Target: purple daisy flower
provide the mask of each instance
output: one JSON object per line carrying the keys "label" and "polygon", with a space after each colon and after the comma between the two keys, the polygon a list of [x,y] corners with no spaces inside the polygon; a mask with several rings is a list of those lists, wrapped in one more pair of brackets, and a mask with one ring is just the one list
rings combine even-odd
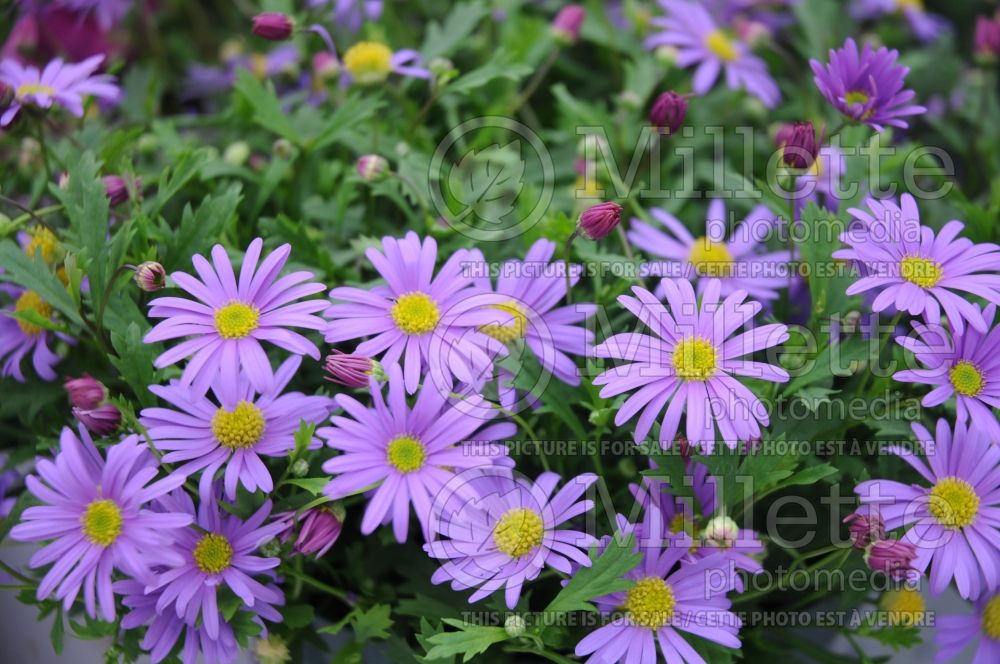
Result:
{"label": "purple daisy flower", "polygon": [[[213,492],[203,493],[196,514],[193,501],[184,491],[175,491],[160,501],[164,507],[196,516],[193,526],[175,532],[174,547],[181,555],[181,560],[158,573],[147,586],[147,592],[162,590],[154,608],[158,614],[170,607],[188,626],[200,623],[209,639],[220,640],[223,631],[217,600],[217,592],[224,585],[258,616],[272,622],[281,622],[281,615],[274,606],[284,605],[284,597],[280,589],[270,582],[274,569],[281,561],[277,558],[265,558],[254,555],[261,545],[277,536],[285,526],[282,521],[266,524],[272,505],[269,499],[246,521],[221,509]],[[259,575],[267,577],[265,584],[252,577]]]}
{"label": "purple daisy flower", "polygon": [[891,199],[879,200],[869,197],[865,200],[866,210],[852,208],[848,211],[857,222],[841,235],[841,240],[850,248],[834,251],[833,258],[859,261],[867,274],[849,287],[846,292],[853,295],[875,289],[879,291],[871,304],[874,312],[881,312],[891,305],[899,312],[905,311],[914,316],[922,315],[933,325],[940,324],[942,309],[956,333],[963,334],[965,321],[984,334],[988,328],[979,309],[956,292],[960,291],[981,297],[996,305],[1000,303],[1000,247],[992,243],[974,244],[966,238],[956,238],[965,225],[957,220],[948,221],[938,233],[920,224],[919,212],[914,197],[903,193],[900,205]]}
{"label": "purple daisy flower", "polygon": [[179,560],[170,547],[176,533],[193,521],[188,514],[174,512],[154,512],[145,508],[148,502],[181,485],[183,478],[169,477],[150,483],[158,473],[156,459],[134,434],[108,448],[105,460],[82,429],[79,438],[68,428],[63,428],[60,438],[60,450],[54,460],[38,459],[36,467],[37,474],[26,477],[26,487],[45,505],[26,508],[22,521],[11,530],[11,538],[21,541],[53,541],[34,554],[29,563],[34,569],[54,562],[37,589],[37,599],[42,600],[53,594],[68,610],[82,589],[87,615],[97,618],[99,606],[103,620],[112,621],[116,615],[111,578],[115,569],[141,579],[148,578],[152,565],[175,563]]}
{"label": "purple daisy flower", "polygon": [[375,21],[382,16],[384,0],[307,0],[307,7],[320,7],[332,4],[333,21],[335,25],[344,27],[353,32],[358,32],[364,20]]}
{"label": "purple daisy flower", "polygon": [[[689,281],[664,279],[661,286],[669,309],[650,292],[640,287],[631,288],[636,297],[621,295],[617,300],[648,327],[655,336],[636,333],[615,334],[594,349],[595,356],[627,360],[628,364],[610,368],[594,379],[594,385],[604,385],[599,396],[608,398],[639,388],[616,413],[615,424],[620,426],[642,410],[634,432],[636,443],[644,440],[659,413],[666,407],[659,435],[660,446],[666,448],[672,445],[678,431],[682,412],[687,411],[686,432],[688,441],[710,454],[716,440],[716,429],[729,447],[760,437],[760,425],[768,425],[768,414],[759,398],[734,376],[745,376],[772,382],[786,382],[789,375],[782,369],[766,363],[743,359],[745,355],[778,345],[788,339],[787,327],[781,323],[753,327],[753,319],[762,307],[757,301],[746,301],[746,291],[735,291],[720,302],[721,281],[712,278],[706,285],[700,306],[694,290]],[[745,325],[747,330],[736,336],[730,336]]]}
{"label": "purple daisy flower", "polygon": [[[705,224],[705,233],[696,239],[676,217],[660,209],[651,209],[651,216],[665,228],[666,232],[636,218],[632,219],[628,236],[634,245],[652,256],[664,258],[668,260],[646,264],[643,268],[651,275],[668,278],[698,279],[698,293],[704,292],[708,277],[718,279],[721,284],[723,297],[741,289],[755,300],[769,301],[779,298],[779,289],[788,286],[788,272],[780,268],[790,261],[789,250],[762,253],[760,239],[769,235],[775,223],[775,215],[764,205],[755,206],[743,221],[737,224],[729,241],[725,240],[728,219],[725,203],[717,198],[710,203]],[[662,295],[662,290],[658,289],[657,294]]]}
{"label": "purple daisy flower", "polygon": [[893,377],[896,381],[926,384],[935,386],[922,400],[922,406],[934,407],[955,396],[958,420],[970,419],[983,428],[990,441],[1000,441],[1000,424],[991,409],[1000,407],[1000,356],[993,355],[1000,342],[1000,326],[993,327],[997,306],[990,304],[982,316],[989,330],[986,334],[970,328],[963,334],[950,335],[943,326],[932,326],[919,321],[911,322],[918,338],[896,337],[896,342],[914,354],[922,368],[897,372]]}
{"label": "purple daisy flower", "polygon": [[935,594],[942,592],[953,577],[962,598],[974,598],[1000,587],[1000,570],[996,565],[1000,552],[1000,448],[983,435],[979,429],[957,421],[953,432],[943,418],[937,422],[936,438],[921,424],[913,422],[912,427],[918,442],[922,444],[927,463],[911,450],[900,445],[885,450],[901,457],[930,484],[930,488],[883,479],[862,482],[854,489],[862,504],[859,514],[882,517],[887,532],[902,527],[908,528],[899,540],[916,546],[917,554],[911,566],[922,573],[930,566],[931,591]]}
{"label": "purple daisy flower", "polygon": [[295,73],[298,69],[301,59],[298,47],[293,44],[283,44],[266,53],[254,53],[246,55],[237,55],[228,59],[223,67],[217,67],[198,64],[191,65],[188,70],[183,93],[186,99],[191,99],[209,96],[232,89],[238,70],[243,69],[250,71],[258,80],[264,80],[278,75]]}
{"label": "purple daisy flower", "polygon": [[854,18],[860,20],[870,20],[885,15],[901,14],[906,20],[915,36],[924,43],[935,41],[948,32],[950,25],[947,20],[940,16],[926,11],[923,0],[854,0],[851,6],[851,13]]}
{"label": "purple daisy flower", "polygon": [[902,128],[909,127],[903,117],[922,114],[927,110],[922,106],[909,103],[916,94],[911,90],[903,90],[904,80],[910,69],[897,64],[898,51],[882,47],[874,51],[870,44],[865,44],[860,53],[853,38],[848,38],[840,50],[829,50],[829,62],[825,67],[816,60],[810,60],[815,82],[822,95],[845,117],[865,123],[879,132],[883,131],[886,125]]}
{"label": "purple daisy flower", "polygon": [[174,272],[170,277],[181,288],[201,302],[177,297],[161,297],[150,302],[149,316],[168,319],[157,324],[143,339],[147,344],[182,337],[191,337],[161,354],[154,363],[160,369],[191,356],[179,381],[183,385],[192,385],[203,394],[218,375],[225,384],[236,385],[242,368],[255,390],[262,394],[269,389],[273,378],[271,365],[260,342],[267,341],[297,355],[304,354],[319,360],[319,348],[305,337],[285,328],[294,327],[317,330],[324,328],[324,321],[313,314],[326,306],[325,300],[317,299],[294,302],[325,290],[324,284],[309,281],[314,274],[302,270],[277,278],[291,253],[291,245],[284,244],[267,256],[257,267],[264,240],[257,238],[251,242],[246,252],[237,282],[230,259],[221,244],[211,249],[214,266],[200,254],[191,258],[200,279],[183,272]]}
{"label": "purple daisy flower", "polygon": [[12,304],[0,310],[0,376],[9,376],[20,382],[25,382],[25,377],[21,369],[22,360],[30,355],[34,369],[38,376],[45,381],[53,381],[57,376],[53,368],[60,359],[49,347],[49,343],[56,338],[69,342],[70,338],[60,333],[53,333],[31,322],[13,317],[10,313],[30,313],[39,315],[43,319],[52,319],[54,309],[35,292],[10,285],[1,285],[0,291],[10,296],[13,300]]}
{"label": "purple daisy flower", "polygon": [[[683,534],[661,546],[638,549],[642,556],[641,562],[623,577],[634,583],[629,590],[614,593],[595,599],[595,603],[609,621],[582,639],[574,649],[577,656],[591,656],[585,661],[595,664],[646,664],[657,660],[657,644],[666,663],[704,664],[704,660],[679,632],[684,632],[732,648],[740,648],[738,632],[742,624],[738,616],[729,611],[731,604],[726,596],[735,577],[727,560],[718,554],[687,563],[690,538]],[[626,524],[617,537],[624,537],[632,528]],[[729,583],[718,584],[720,575]]]}
{"label": "purple daisy flower", "polygon": [[478,601],[505,587],[505,600],[508,608],[513,609],[517,604],[524,583],[535,579],[546,565],[565,574],[572,574],[574,565],[588,567],[592,564],[586,552],[597,542],[593,536],[576,530],[558,529],[560,525],[592,509],[593,500],[578,500],[597,479],[595,474],[584,474],[569,480],[561,490],[552,495],[561,478],[557,473],[543,472],[535,483],[507,468],[491,468],[458,475],[436,495],[432,509],[431,538],[424,548],[431,557],[445,561],[430,579],[435,584],[449,582],[455,591],[477,588],[469,599],[470,603]]}
{"label": "purple daisy flower", "polygon": [[456,251],[434,276],[438,245],[432,237],[421,239],[411,231],[402,239],[383,237],[383,253],[371,247],[365,255],[387,284],[367,290],[353,287],[337,287],[330,292],[331,299],[343,302],[331,305],[323,314],[330,320],[325,333],[326,341],[333,344],[366,336],[373,337],[357,346],[356,353],[374,358],[380,354],[382,365],[396,364],[402,359],[407,393],[415,393],[426,368],[434,384],[442,389],[451,387],[456,379],[464,384],[479,385],[491,366],[493,355],[506,353],[505,346],[479,330],[483,325],[497,325],[497,310],[486,306],[503,304],[506,299],[473,286],[474,275],[464,268],[479,261],[475,252],[463,249]]}
{"label": "purple daisy flower", "polygon": [[476,394],[458,402],[449,402],[443,392],[428,384],[423,387],[411,409],[406,402],[402,373],[397,364],[388,368],[388,401],[384,400],[377,382],[372,381],[373,408],[367,408],[350,396],[339,394],[334,398],[350,417],[333,416],[332,425],[316,432],[330,447],[343,453],[323,463],[323,471],[335,476],[323,491],[329,498],[337,499],[374,487],[361,524],[361,533],[368,535],[383,523],[392,522],[395,537],[400,542],[406,541],[409,524],[409,508],[411,502],[425,534],[431,513],[431,499],[456,473],[471,468],[513,464],[505,445],[495,442],[513,437],[517,427],[507,422],[483,425],[499,413]]}
{"label": "purple daisy flower", "polygon": [[644,45],[651,49],[666,45],[678,48],[677,65],[685,68],[695,64],[699,64],[691,85],[695,93],[703,96],[713,85],[724,69],[727,87],[734,90],[741,88],[756,96],[769,108],[776,106],[781,98],[780,91],[762,59],[752,54],[751,49],[735,35],[719,26],[705,7],[700,4],[686,0],[658,0],[668,15],[652,19],[652,24],[663,31],[646,39]]}
{"label": "purple daisy flower", "polygon": [[405,76],[426,79],[431,78],[431,71],[422,66],[422,57],[417,50],[405,49],[394,52],[383,43],[374,41],[361,41],[348,48],[344,53],[342,59],[344,69],[342,73],[341,84],[346,86],[351,84],[368,85],[382,83],[393,73]]}
{"label": "purple daisy flower", "polygon": [[[269,388],[258,395],[244,372],[236,384],[217,378],[212,385],[213,399],[175,381],[167,386],[150,386],[150,391],[177,408],[146,408],[141,413],[141,421],[156,447],[167,452],[162,458],[165,463],[187,462],[175,471],[185,477],[203,468],[202,485],[211,483],[217,470],[225,465],[224,484],[226,497],[233,500],[240,482],[250,493],[259,490],[269,493],[274,489],[271,476],[261,456],[284,457],[295,447],[295,435],[302,421],[319,425],[329,414],[330,399],[322,396],[307,396],[298,392],[282,393],[300,366],[301,358],[293,355],[279,367]],[[321,447],[320,440],[314,439],[315,447]]]}
{"label": "purple daisy flower", "polygon": [[947,662],[952,660],[970,644],[978,642],[970,664],[993,664],[1000,660],[1000,594],[988,593],[975,602],[975,613],[968,615],[938,615],[935,624],[935,640],[938,650],[934,662]]}
{"label": "purple daisy flower", "polygon": [[84,96],[92,96],[115,103],[120,97],[121,90],[115,83],[114,77],[106,74],[93,75],[103,61],[104,55],[96,55],[77,63],[66,63],[58,58],[50,61],[42,71],[32,65],[24,66],[12,58],[0,61],[0,82],[10,87],[14,93],[13,101],[0,118],[0,126],[8,126],[24,105],[31,105],[48,110],[55,102],[77,117],[83,117]]}

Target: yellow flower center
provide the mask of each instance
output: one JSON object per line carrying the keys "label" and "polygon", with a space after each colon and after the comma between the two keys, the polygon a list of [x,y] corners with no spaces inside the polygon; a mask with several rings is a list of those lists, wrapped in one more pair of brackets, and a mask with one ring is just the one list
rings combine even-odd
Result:
{"label": "yellow flower center", "polygon": [[412,292],[400,296],[390,310],[390,314],[398,329],[409,335],[421,335],[433,331],[436,327],[440,319],[440,313],[436,302],[427,294],[420,292]]}
{"label": "yellow flower center", "polygon": [[896,9],[901,12],[908,9],[916,10],[920,12],[924,12],[924,7],[923,0],[896,0]]}
{"label": "yellow flower center", "polygon": [[512,558],[519,558],[529,553],[542,542],[544,534],[544,525],[542,517],[534,510],[527,508],[513,508],[506,511],[501,517],[494,530],[493,535],[494,542],[498,549]]}
{"label": "yellow flower center", "polygon": [[845,102],[852,105],[855,104],[866,104],[870,98],[870,95],[860,90],[853,90],[847,92],[845,95]]}
{"label": "yellow flower center", "polygon": [[386,79],[391,71],[392,51],[386,45],[377,42],[363,41],[354,45],[344,54],[343,61],[344,66],[359,84],[370,84],[382,82]]}
{"label": "yellow flower center", "polygon": [[695,268],[698,276],[722,278],[731,275],[733,259],[725,244],[712,242],[703,236],[697,239],[691,249],[688,260]]}
{"label": "yellow flower center", "polygon": [[715,55],[724,61],[729,62],[733,61],[739,58],[739,52],[734,43],[723,31],[717,29],[708,34],[705,39],[705,46]]}
{"label": "yellow flower center", "polygon": [[220,534],[210,533],[204,535],[197,543],[193,552],[193,557],[198,568],[206,574],[217,574],[227,569],[231,563],[234,551],[228,539]]}
{"label": "yellow flower center", "polygon": [[517,302],[512,300],[502,304],[490,305],[490,307],[510,314],[514,318],[509,324],[499,325],[485,325],[479,328],[481,332],[505,344],[512,342],[524,336],[528,328],[528,321],[525,309]]}
{"label": "yellow flower center", "polygon": [[228,304],[216,310],[214,316],[215,327],[220,336],[226,339],[237,339],[246,337],[259,326],[260,311],[254,306],[231,300]]}
{"label": "yellow flower center", "polygon": [[982,627],[985,634],[992,639],[996,640],[1000,640],[1000,593],[988,601],[984,608],[982,616]]}
{"label": "yellow flower center", "polygon": [[426,451],[420,440],[410,435],[400,435],[390,441],[387,448],[387,458],[389,463],[401,473],[406,474],[416,471],[423,467],[426,460]]}
{"label": "yellow flower center", "polygon": [[955,364],[949,371],[949,380],[958,393],[967,396],[976,396],[982,391],[984,384],[984,376],[974,364],[968,361],[963,360]]}
{"label": "yellow flower center", "polygon": [[717,365],[717,350],[706,338],[692,336],[682,339],[675,347],[673,357],[673,364],[678,377],[690,380],[704,381],[711,377],[716,371]]}
{"label": "yellow flower center", "polygon": [[[15,303],[14,308],[15,312],[33,311],[45,320],[51,318],[53,311],[52,307],[46,302],[34,291],[26,290],[19,297]],[[43,332],[43,328],[35,324],[19,319],[16,321],[22,332],[26,335],[32,336],[37,335]]]}
{"label": "yellow flower center", "polygon": [[123,520],[121,510],[113,500],[107,499],[96,499],[88,504],[80,520],[82,532],[92,543],[106,548],[115,542],[122,532]]}
{"label": "yellow flower center", "polygon": [[29,95],[42,95],[53,96],[56,94],[56,90],[51,86],[38,83],[24,83],[16,89],[15,95],[19,100]]}
{"label": "yellow flower center", "polygon": [[980,499],[970,484],[964,480],[954,477],[947,477],[938,481],[930,491],[928,508],[934,518],[944,527],[956,529],[968,526],[974,521],[979,509]]}
{"label": "yellow flower center", "polygon": [[637,581],[627,593],[623,606],[629,621],[638,626],[656,630],[670,622],[675,612],[676,600],[673,589],[661,577],[649,576]]}
{"label": "yellow flower center", "polygon": [[941,264],[933,260],[917,256],[906,256],[901,259],[900,266],[901,276],[908,281],[923,288],[930,288],[936,285],[943,278],[943,273]]}
{"label": "yellow flower center", "polygon": [[30,239],[24,250],[26,255],[33,258],[38,254],[45,263],[52,263],[55,261],[59,247],[59,241],[49,228],[39,227],[30,232]]}
{"label": "yellow flower center", "polygon": [[250,56],[250,70],[254,77],[260,80],[266,79],[268,72],[268,61],[266,55],[259,53],[255,53]]}
{"label": "yellow flower center", "polygon": [[211,422],[211,428],[214,437],[222,446],[231,449],[243,449],[251,447],[260,440],[265,428],[266,422],[262,411],[255,405],[246,401],[240,401],[231,412],[219,407]]}
{"label": "yellow flower center", "polygon": [[879,603],[880,609],[885,612],[885,619],[891,625],[911,626],[920,622],[925,609],[925,605],[922,595],[918,590],[906,588],[884,592],[880,598]]}

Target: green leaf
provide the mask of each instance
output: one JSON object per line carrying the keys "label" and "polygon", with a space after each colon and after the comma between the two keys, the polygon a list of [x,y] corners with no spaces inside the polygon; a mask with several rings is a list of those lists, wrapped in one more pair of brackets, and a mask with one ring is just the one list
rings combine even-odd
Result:
{"label": "green leaf", "polygon": [[321,478],[294,478],[284,480],[288,483],[300,487],[315,496],[320,494],[330,481],[330,477],[323,477]]}
{"label": "green leaf", "polygon": [[192,179],[199,174],[202,168],[211,159],[211,152],[208,148],[194,149],[185,148],[179,155],[174,157],[173,163],[161,172],[157,187],[157,194],[150,204],[148,215],[150,219],[156,219],[164,206]]}
{"label": "green leaf", "polygon": [[487,15],[488,11],[480,0],[476,0],[472,2],[456,3],[442,26],[435,22],[430,23],[427,27],[424,43],[420,50],[426,62],[430,62],[436,58],[449,55],[465,42],[482,19]]}
{"label": "green leaf", "polygon": [[0,281],[10,281],[30,290],[37,292],[40,297],[58,311],[69,321],[82,327],[83,322],[71,297],[57,277],[42,261],[26,256],[19,246],[10,240],[0,242],[0,263],[6,270],[0,274]]}
{"label": "green leaf", "polygon": [[458,202],[464,206],[458,214],[460,220],[470,215],[489,224],[499,224],[502,218],[514,210],[515,202],[523,187],[523,178],[525,163],[520,152],[521,141],[512,141],[506,145],[493,144],[481,150],[469,150],[449,173],[449,188]]}
{"label": "green leaf", "polygon": [[242,199],[240,184],[233,184],[220,195],[205,196],[195,211],[187,204],[182,213],[180,224],[175,231],[171,231],[171,237],[162,261],[166,267],[189,267],[191,255],[204,251],[212,243],[213,239],[219,237],[226,224],[235,216],[237,207]]}
{"label": "green leaf", "polygon": [[447,85],[447,92],[465,95],[497,79],[507,79],[514,82],[518,82],[523,78],[532,73],[533,69],[527,65],[523,64],[507,62],[498,56],[494,60],[483,66],[473,70],[461,76]]}
{"label": "green leaf", "polygon": [[338,141],[352,127],[369,122],[384,105],[379,98],[370,95],[352,94],[343,102],[339,105],[320,133],[308,141],[310,150],[319,150]]}
{"label": "green leaf", "polygon": [[252,110],[252,120],[266,129],[285,138],[296,145],[301,146],[302,141],[282,107],[271,83],[261,83],[249,70],[241,69],[237,73],[237,78],[234,87],[235,94]]}
{"label": "green leaf", "polygon": [[147,387],[157,383],[156,376],[157,371],[152,363],[158,354],[156,346],[143,343],[143,333],[137,322],[131,322],[125,330],[112,329],[110,334],[111,342],[117,354],[108,358],[118,370],[122,378],[132,389],[142,406],[153,406],[157,403],[155,397]]}
{"label": "green leaf", "polygon": [[366,611],[357,611],[352,620],[352,625],[357,641],[362,643],[373,639],[387,639],[390,634],[388,630],[394,622],[390,616],[391,608],[388,604],[375,604],[372,608]]}
{"label": "green leaf", "polygon": [[425,640],[434,646],[428,650],[426,660],[432,660],[441,659],[458,655],[462,655],[462,661],[466,662],[487,650],[491,645],[505,641],[509,638],[503,627],[468,624],[460,620],[444,619],[444,623],[457,628],[460,631],[446,631],[429,637]]}
{"label": "green leaf", "polygon": [[110,272],[119,266],[111,264],[107,254],[108,244],[107,236],[109,227],[109,205],[104,186],[99,174],[101,165],[90,151],[81,153],[76,162],[68,165],[69,178],[66,189],[56,188],[52,190],[64,207],[75,241],[85,254],[86,262],[82,263],[90,282],[91,293],[98,297],[103,292]]}
{"label": "green leaf", "polygon": [[58,606],[55,611],[54,620],[50,633],[50,640],[56,654],[62,654],[64,643],[65,628],[64,621],[63,610],[61,606]]}
{"label": "green leaf", "polygon": [[546,608],[545,613],[557,613],[575,611],[597,612],[596,607],[590,602],[593,598],[620,591],[625,591],[633,584],[623,576],[641,562],[642,555],[634,550],[635,539],[632,534],[622,543],[621,536],[616,534],[600,556],[595,557],[596,546],[591,552],[590,557],[592,561],[591,567],[580,568]]}
{"label": "green leaf", "polygon": [[282,624],[287,628],[293,630],[299,629],[310,625],[314,617],[314,610],[313,606],[306,604],[297,604],[280,607],[280,612],[283,618]]}

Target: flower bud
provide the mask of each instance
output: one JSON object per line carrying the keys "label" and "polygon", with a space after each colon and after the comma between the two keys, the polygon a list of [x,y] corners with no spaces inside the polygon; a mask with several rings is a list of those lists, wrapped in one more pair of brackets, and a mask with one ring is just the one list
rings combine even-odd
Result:
{"label": "flower bud", "polygon": [[[103,176],[103,182],[108,199],[111,206],[115,206],[127,201],[130,197],[128,183],[121,176],[115,175]],[[135,185],[137,192],[141,189],[141,178],[135,178]]]}
{"label": "flower bud", "polygon": [[505,619],[504,629],[509,637],[517,637],[523,635],[526,631],[527,627],[525,619],[521,616],[516,614],[512,614]]}
{"label": "flower bud", "polygon": [[109,403],[105,403],[92,409],[72,408],[72,412],[78,421],[85,426],[88,431],[96,436],[105,437],[110,435],[117,431],[121,423],[121,414],[116,405]]}
{"label": "flower bud", "polygon": [[889,540],[885,539],[874,542],[870,545],[864,556],[866,562],[872,570],[883,572],[891,578],[899,580],[907,577],[913,569],[912,562],[917,554],[916,548],[913,544],[897,540]]}
{"label": "flower bud", "polygon": [[329,375],[326,380],[351,388],[368,388],[370,377],[384,375],[380,364],[376,361],[363,355],[353,354],[347,354],[335,349],[327,356],[324,368]]}
{"label": "flower bud", "polygon": [[615,202],[604,202],[589,208],[581,214],[577,224],[577,231],[589,240],[600,240],[612,232],[619,224],[623,208]]}
{"label": "flower bud", "polygon": [[884,539],[885,533],[883,521],[878,514],[872,515],[855,512],[844,518],[843,523],[849,524],[848,528],[853,546],[857,549],[864,550],[874,542]]}
{"label": "flower bud", "polygon": [[782,162],[789,167],[802,170],[810,168],[813,164],[819,152],[820,144],[814,127],[811,122],[798,122],[781,127],[775,136],[775,140],[782,154]]}
{"label": "flower bud", "polygon": [[674,134],[682,125],[686,116],[688,105],[687,98],[672,91],[668,91],[659,95],[651,106],[649,114],[649,122],[665,134]]}
{"label": "flower bud", "polygon": [[272,146],[272,151],[279,159],[286,160],[290,159],[294,153],[294,147],[291,142],[284,138],[280,138],[275,140]]}
{"label": "flower bud", "polygon": [[223,160],[233,166],[241,166],[245,164],[251,153],[250,147],[245,141],[238,141],[228,145],[223,154]]}
{"label": "flower bud", "polygon": [[271,634],[266,638],[258,639],[254,646],[254,654],[258,664],[285,664],[291,661],[292,659],[288,646],[282,638],[275,634]]}
{"label": "flower bud", "polygon": [[712,518],[705,526],[702,533],[707,545],[724,548],[728,548],[734,545],[739,535],[739,526],[733,519],[726,515],[722,514]]}
{"label": "flower bud", "polygon": [[373,182],[378,180],[385,174],[388,169],[388,163],[386,159],[380,155],[368,154],[360,157],[357,162],[356,169],[359,177],[366,182]]}
{"label": "flower bud", "polygon": [[341,64],[335,54],[327,51],[321,51],[312,56],[312,67],[314,75],[322,80],[327,80],[340,74],[341,68]]}
{"label": "flower bud", "polygon": [[292,465],[289,472],[295,477],[305,477],[309,471],[309,463],[304,459],[297,459]]}
{"label": "flower bud", "polygon": [[679,53],[677,48],[671,45],[664,45],[656,48],[654,52],[654,57],[657,63],[662,67],[669,69],[676,65]]}
{"label": "flower bud", "polygon": [[977,58],[986,63],[995,62],[1000,55],[1000,14],[992,18],[981,16],[977,17],[974,36],[974,52]]}
{"label": "flower bud", "polygon": [[163,266],[159,263],[155,261],[145,261],[136,267],[133,278],[136,285],[142,290],[146,292],[155,292],[164,288],[166,280],[166,272]]}
{"label": "flower bud", "polygon": [[345,515],[343,507],[337,504],[314,507],[296,519],[291,512],[279,516],[290,519],[289,526],[280,537],[285,541],[292,537],[296,520],[300,525],[298,533],[293,544],[294,551],[300,554],[321,557],[330,549],[340,536]]}
{"label": "flower bud", "polygon": [[103,384],[89,375],[85,374],[78,378],[68,378],[63,384],[72,406],[85,410],[95,409],[107,397]]}
{"label": "flower bud", "polygon": [[561,9],[553,20],[552,27],[552,33],[557,42],[563,45],[569,45],[574,43],[578,40],[582,24],[586,15],[585,9],[581,5],[575,4],[570,4]]}
{"label": "flower bud", "polygon": [[[282,545],[278,538],[272,538],[260,546],[260,552],[266,557],[278,557],[281,553]],[[289,522],[288,529],[292,528],[292,522]]]}
{"label": "flower bud", "polygon": [[253,21],[252,33],[265,39],[273,41],[284,41],[289,39],[293,34],[295,25],[293,19],[286,14],[275,12],[265,12],[254,16]]}

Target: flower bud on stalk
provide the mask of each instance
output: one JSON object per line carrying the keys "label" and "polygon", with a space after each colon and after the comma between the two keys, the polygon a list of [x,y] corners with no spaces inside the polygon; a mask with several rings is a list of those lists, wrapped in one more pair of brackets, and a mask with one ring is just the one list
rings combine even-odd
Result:
{"label": "flower bud on stalk", "polygon": [[159,263],[155,261],[146,261],[135,267],[134,277],[134,281],[139,288],[146,292],[155,292],[160,290],[165,287],[166,277],[166,272],[164,267]]}
{"label": "flower bud on stalk", "polygon": [[623,208],[615,202],[605,202],[591,207],[582,213],[577,223],[577,231],[586,238],[593,241],[602,239],[611,233],[619,224]]}
{"label": "flower bud on stalk", "polygon": [[722,514],[712,518],[705,526],[702,534],[707,545],[716,547],[725,548],[732,547],[735,543],[739,536],[739,526],[733,519],[726,515]]}
{"label": "flower bud on stalk", "polygon": [[974,36],[974,52],[978,60],[986,64],[994,64],[1000,56],[1000,11],[996,16],[992,18],[983,16],[977,17]]}
{"label": "flower bud on stalk", "polygon": [[913,569],[912,562],[915,558],[917,553],[916,548],[913,544],[897,540],[880,540],[871,544],[865,554],[865,561],[872,570],[880,571],[897,580],[906,578]]}
{"label": "flower bud on stalk", "polygon": [[294,551],[300,554],[321,557],[333,546],[341,534],[345,513],[342,506],[336,503],[331,506],[325,505],[310,509],[304,514],[296,518],[292,512],[275,515],[275,519],[284,519],[288,521],[287,526],[280,536],[281,540],[285,542],[291,538],[294,532],[296,523],[300,524],[297,536],[293,544]]}
{"label": "flower bud on stalk", "polygon": [[360,157],[357,162],[356,166],[356,170],[360,178],[366,182],[373,182],[379,179],[385,174],[388,169],[388,163],[386,159],[380,155],[368,154]]}
{"label": "flower bud on stalk", "polygon": [[778,147],[782,152],[782,162],[789,167],[802,170],[810,168],[817,158],[822,140],[817,134],[812,122],[799,122],[783,126],[774,137]]}
{"label": "flower bud on stalk", "polygon": [[885,533],[883,521],[879,515],[866,515],[855,512],[844,518],[843,523],[849,524],[848,528],[853,546],[859,550],[864,550],[874,542],[884,539]]}
{"label": "flower bud on stalk", "polygon": [[83,424],[90,433],[100,437],[106,437],[117,431],[121,423],[121,414],[116,405],[110,403],[106,403],[91,409],[82,409],[74,406],[71,411],[78,421]]}
{"label": "flower bud on stalk", "polygon": [[571,4],[560,10],[554,19],[552,25],[552,32],[557,42],[563,45],[569,45],[573,44],[578,40],[582,24],[586,16],[585,8],[577,4]]}
{"label": "flower bud on stalk", "polygon": [[72,406],[85,410],[95,409],[106,397],[106,392],[103,384],[89,375],[85,374],[78,378],[69,378],[65,381],[64,386]]}
{"label": "flower bud on stalk", "polygon": [[354,354],[347,354],[335,349],[327,357],[324,368],[329,375],[326,380],[351,388],[368,388],[370,377],[374,376],[379,381],[385,376],[381,366],[377,361],[362,355]]}
{"label": "flower bud on stalk", "polygon": [[265,39],[273,41],[286,41],[292,36],[295,27],[293,19],[286,14],[275,12],[265,12],[254,16],[253,21],[252,33]]}
{"label": "flower bud on stalk", "polygon": [[[121,176],[115,175],[110,175],[103,178],[103,182],[108,199],[111,206],[115,206],[125,202],[130,199],[130,193],[126,182]],[[141,178],[135,178],[135,186],[138,193],[141,189]]]}
{"label": "flower bud on stalk", "polygon": [[672,91],[668,91],[661,94],[657,97],[650,109],[649,118],[651,124],[665,134],[674,134],[683,125],[688,106],[687,98]]}

